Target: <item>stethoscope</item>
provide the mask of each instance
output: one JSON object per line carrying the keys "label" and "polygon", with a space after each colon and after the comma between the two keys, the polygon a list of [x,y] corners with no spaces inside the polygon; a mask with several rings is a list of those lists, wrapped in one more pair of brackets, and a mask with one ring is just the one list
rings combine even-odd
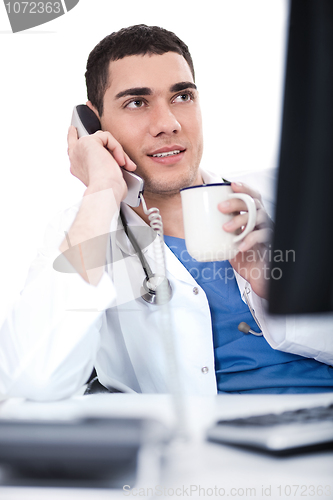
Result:
{"label": "stethoscope", "polygon": [[263,336],[263,333],[261,332],[256,332],[250,328],[250,326],[245,322],[241,322],[238,326],[238,330],[246,334],[251,334],[255,336]]}
{"label": "stethoscope", "polygon": [[[133,233],[127,223],[126,219],[122,210],[120,210],[120,217],[126,234],[139,258],[146,277],[143,282],[141,289],[141,296],[143,300],[150,304],[163,304],[169,302],[172,296],[172,288],[169,280],[164,276],[153,273]],[[162,296],[158,293],[158,289],[163,292]]]}
{"label": "stethoscope", "polygon": [[[169,280],[165,276],[161,276],[153,273],[133,233],[127,223],[126,219],[122,210],[120,210],[120,216],[125,232],[138,256],[145,274],[146,275],[141,288],[141,298],[148,303],[152,304],[165,303],[171,301],[172,292],[172,288]],[[263,336],[262,332],[256,332],[250,328],[248,324],[242,321],[238,326],[238,330],[246,334],[251,334],[255,336]],[[158,294],[157,289],[162,285],[167,289],[167,293],[164,301],[157,300]]]}

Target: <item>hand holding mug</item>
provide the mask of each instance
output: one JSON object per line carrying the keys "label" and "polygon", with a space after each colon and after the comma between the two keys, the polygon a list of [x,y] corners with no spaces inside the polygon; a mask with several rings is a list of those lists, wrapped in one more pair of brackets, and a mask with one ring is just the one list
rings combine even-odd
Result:
{"label": "hand holding mug", "polygon": [[[255,228],[257,210],[256,205],[252,197],[245,193],[234,193],[231,187],[231,183],[219,183],[188,187],[181,190],[184,226],[186,246],[189,253],[194,259],[202,262],[228,260],[234,258],[239,251],[239,242]],[[224,213],[217,208],[222,203],[228,203],[237,198],[237,203],[245,206],[247,211],[245,224],[245,228],[240,232],[240,228],[237,228],[233,231],[224,230],[224,226],[231,222],[233,217],[232,213]]]}
{"label": "hand holding mug", "polygon": [[[252,289],[260,296],[266,298],[267,281],[269,280],[269,251],[267,247],[272,238],[273,224],[265,210],[259,193],[245,184],[239,183],[232,183],[232,188],[235,193],[244,193],[250,195],[253,199],[255,203],[257,212],[255,228],[249,233],[245,237],[240,243],[239,248],[239,252],[230,262],[234,269],[251,284]],[[232,233],[238,230],[246,224],[247,219],[246,206],[239,200],[235,198],[226,203],[222,201],[217,208],[225,214],[234,214],[230,221],[223,226],[224,230]]]}

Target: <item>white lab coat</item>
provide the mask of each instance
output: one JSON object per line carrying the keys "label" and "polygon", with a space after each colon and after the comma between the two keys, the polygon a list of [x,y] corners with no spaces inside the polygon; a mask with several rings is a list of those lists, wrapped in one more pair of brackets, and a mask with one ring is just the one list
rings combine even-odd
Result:
{"label": "white lab coat", "polygon": [[[112,221],[111,232],[119,228],[112,243],[105,272],[98,286],[92,286],[75,273],[61,273],[53,270],[53,262],[59,254],[58,247],[76,215],[78,207],[72,207],[48,228],[45,246],[31,266],[25,286],[18,301],[14,305],[0,331],[0,393],[38,400],[53,400],[71,396],[84,384],[95,365],[100,380],[104,385],[135,392],[162,393],[168,391],[169,375],[165,355],[166,348],[161,330],[161,315],[157,306],[146,303],[141,297],[140,291],[144,276],[143,269],[128,240],[117,217]],[[175,350],[178,361],[178,378],[185,394],[205,395],[217,394],[210,310],[205,294],[186,269],[165,245],[167,275],[173,291],[169,306]],[[265,338],[273,348],[313,358],[328,364],[333,363],[333,314],[324,315],[272,318],[266,314],[264,301],[253,292],[246,281],[236,273],[237,282],[242,296],[247,287],[249,300],[261,325]],[[123,208],[129,226],[141,226],[146,224],[125,204]],[[156,266],[154,249],[152,243],[143,252],[154,273]],[[205,183],[221,180],[212,174],[202,172]]]}

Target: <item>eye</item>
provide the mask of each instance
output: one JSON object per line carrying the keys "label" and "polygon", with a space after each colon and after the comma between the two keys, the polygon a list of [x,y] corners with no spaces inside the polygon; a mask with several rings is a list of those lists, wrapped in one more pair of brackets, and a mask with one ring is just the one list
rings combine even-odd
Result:
{"label": "eye", "polygon": [[187,102],[195,99],[193,93],[188,91],[189,92],[185,92],[178,95],[174,98],[173,102]]}
{"label": "eye", "polygon": [[136,99],[131,101],[126,104],[125,105],[126,108],[133,109],[137,109],[143,107],[145,103],[142,99]]}

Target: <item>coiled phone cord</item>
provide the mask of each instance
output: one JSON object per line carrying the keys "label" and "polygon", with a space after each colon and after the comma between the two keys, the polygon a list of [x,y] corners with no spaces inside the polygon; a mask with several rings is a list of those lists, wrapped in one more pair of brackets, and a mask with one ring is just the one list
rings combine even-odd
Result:
{"label": "coiled phone cord", "polygon": [[[162,278],[166,278],[166,271],[164,243],[163,224],[159,209],[155,207],[148,209],[144,199],[142,193],[140,193],[140,197],[144,213],[148,216],[150,226],[155,232],[157,236],[154,239],[154,248],[157,268],[155,273]],[[157,295],[158,296],[157,303],[160,304],[170,300],[171,289],[166,286],[161,286],[164,281],[164,279],[156,289]]]}
{"label": "coiled phone cord", "polygon": [[[170,307],[170,299],[171,289],[167,279],[163,279],[156,289],[157,303],[160,307],[161,319],[161,328],[165,349],[166,362],[169,374],[169,386],[173,399],[176,421],[176,426],[175,433],[177,437],[185,438],[187,435],[186,414],[184,396],[182,390],[182,386],[179,374],[179,370],[172,325],[172,319]],[[166,266],[163,227],[162,219],[158,208],[152,208],[148,209],[142,194],[140,193],[141,200],[144,213],[148,216],[151,228],[158,234],[154,240],[154,247],[155,257],[158,269],[158,273],[161,277],[166,278]]]}

